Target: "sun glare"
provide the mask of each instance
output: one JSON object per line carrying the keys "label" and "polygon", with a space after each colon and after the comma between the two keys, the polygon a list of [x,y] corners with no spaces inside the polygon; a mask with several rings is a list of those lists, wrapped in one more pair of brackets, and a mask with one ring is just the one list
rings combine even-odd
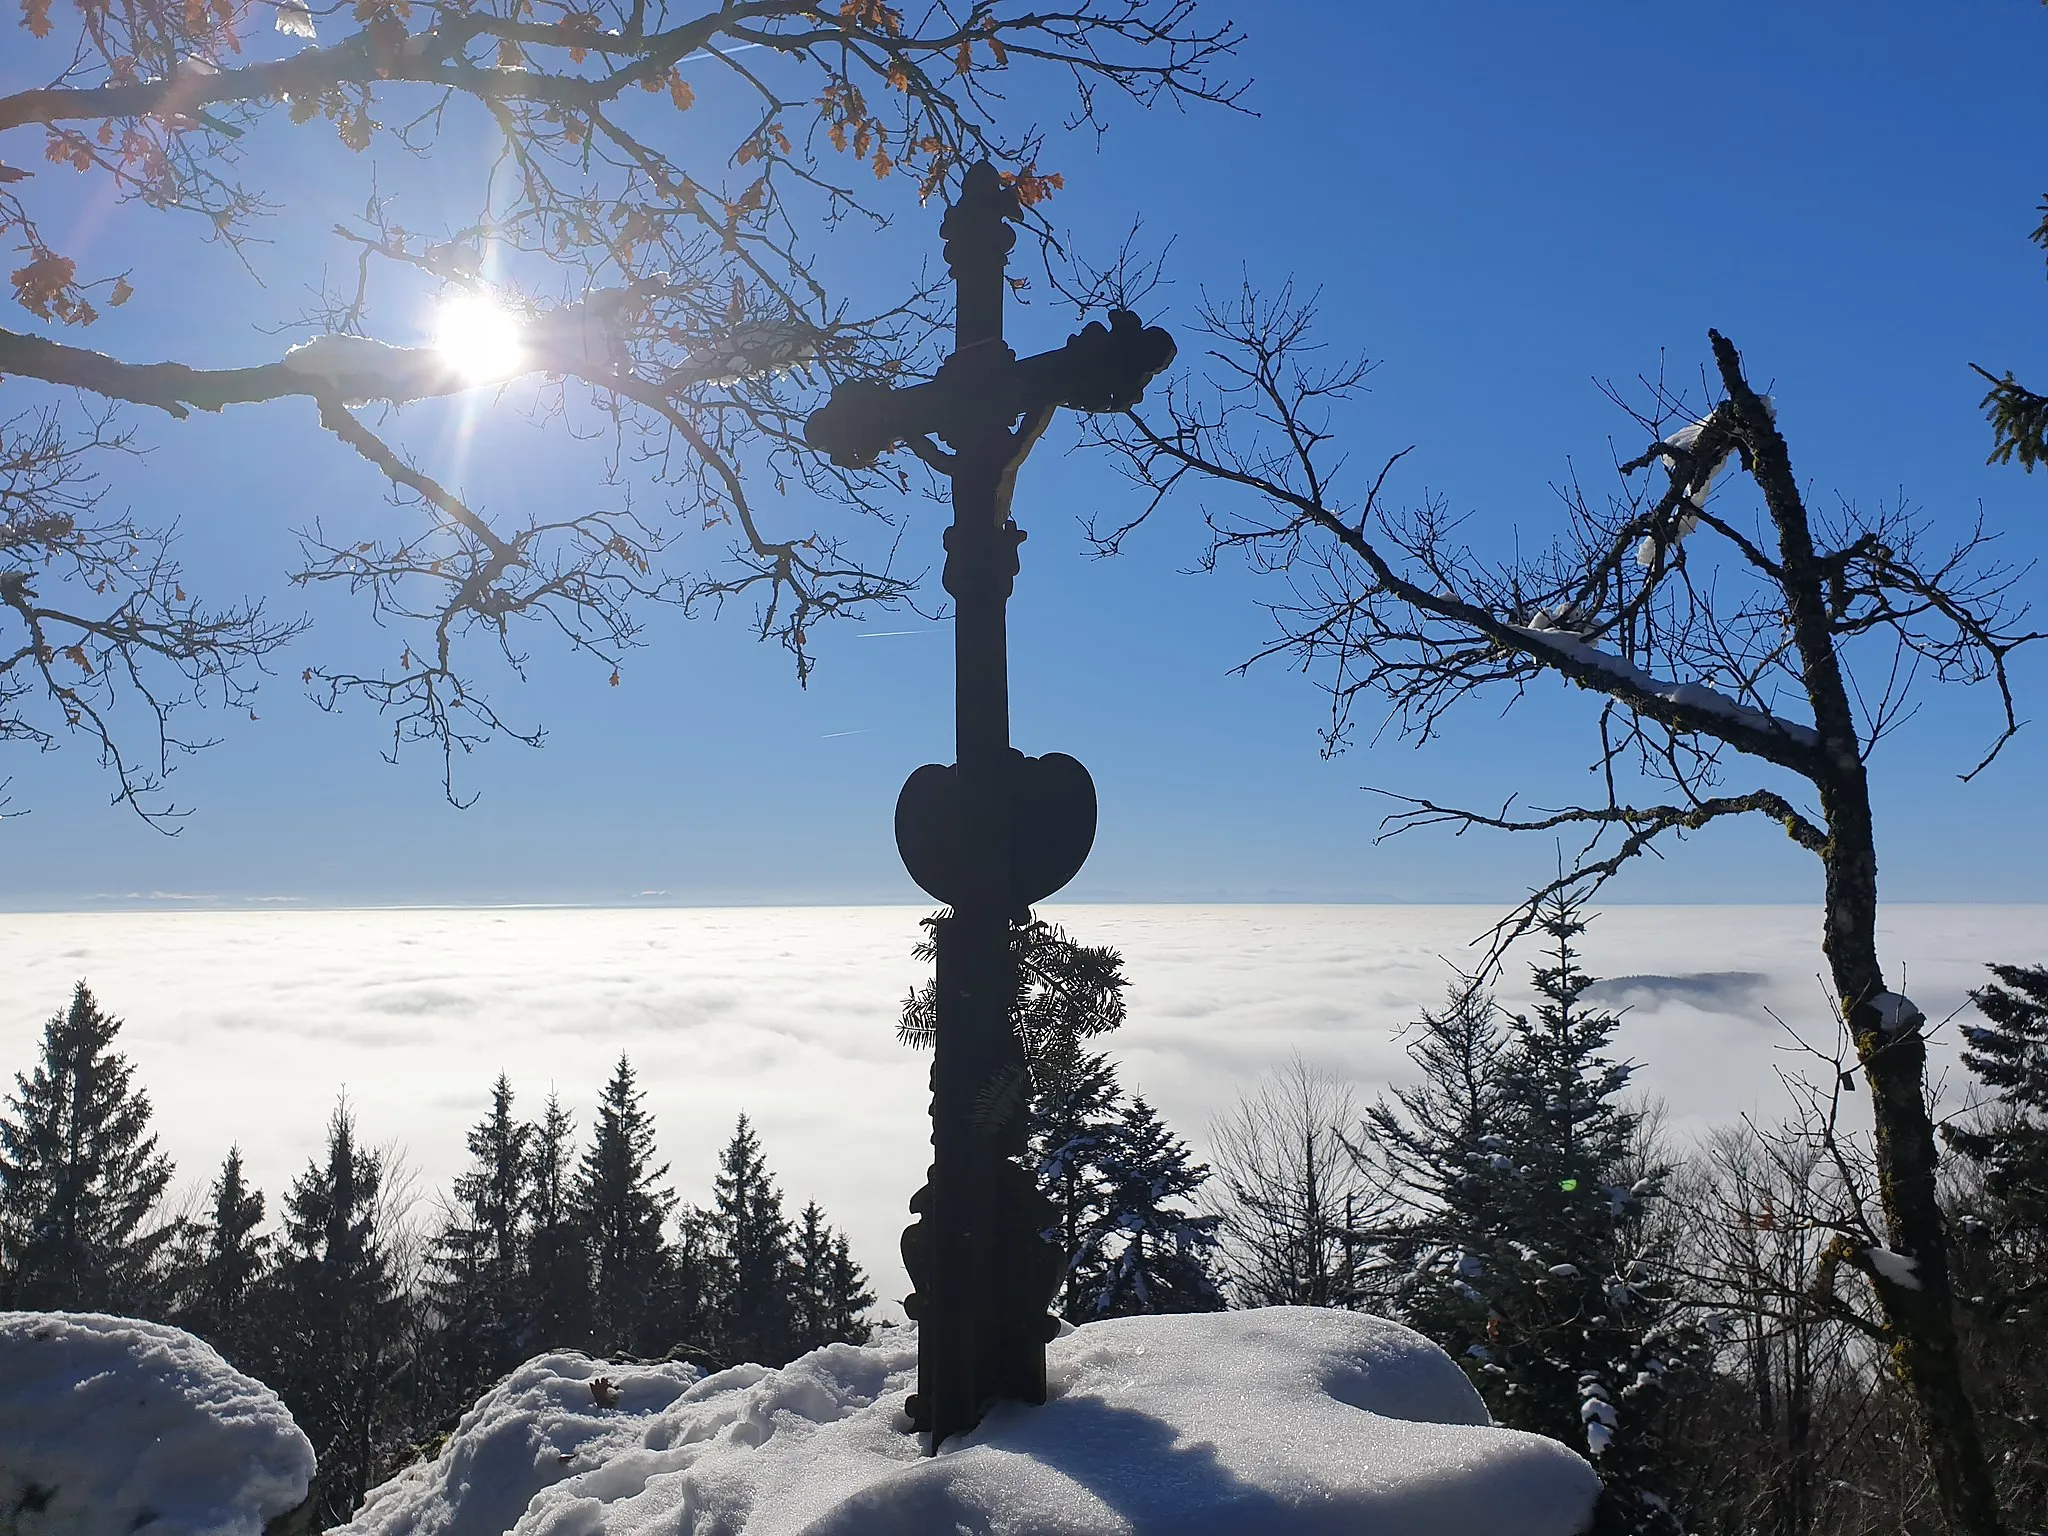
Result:
{"label": "sun glare", "polygon": [[460,291],[443,299],[437,308],[434,344],[454,369],[474,384],[503,379],[518,371],[522,356],[520,319],[486,295]]}

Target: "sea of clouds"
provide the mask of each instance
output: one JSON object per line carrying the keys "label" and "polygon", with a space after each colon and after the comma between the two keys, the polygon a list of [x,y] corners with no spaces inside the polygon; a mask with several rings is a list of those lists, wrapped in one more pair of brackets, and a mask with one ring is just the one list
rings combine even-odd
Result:
{"label": "sea of clouds", "polygon": [[[919,908],[221,910],[0,914],[0,1085],[33,1066],[42,1025],[83,978],[114,1015],[184,1185],[204,1187],[232,1142],[277,1212],[285,1186],[319,1149],[336,1094],[346,1092],[366,1141],[402,1148],[427,1206],[465,1161],[464,1133],[483,1113],[494,1076],[508,1073],[526,1115],[554,1088],[588,1131],[591,1103],[622,1051],[641,1076],[675,1186],[686,1201],[706,1201],[718,1153],[741,1110],[752,1118],[793,1210],[815,1196],[890,1299],[906,1289],[895,1241],[927,1160],[925,1060],[894,1040],[897,1007],[924,971],[912,958]],[[1453,965],[1470,966],[1499,908],[1251,905],[1050,907],[1075,937],[1120,948],[1131,981],[1129,1022],[1110,1042],[1127,1086],[1143,1092],[1199,1150],[1244,1090],[1297,1055],[1371,1096],[1410,1077],[1403,1026],[1442,999]],[[1615,906],[1596,918],[1581,943],[1604,1002],[1625,1012],[1618,1049],[1642,1064],[1635,1086],[1664,1103],[1672,1131],[1687,1136],[1746,1114],[1776,1120],[1791,1109],[1780,1072],[1826,1075],[1793,1037],[1834,1049],[1815,909],[1789,906]],[[1986,962],[2048,962],[2048,906],[1895,906],[1886,909],[1880,935],[1889,978],[1939,1024],[1984,980]],[[1529,944],[1510,957],[1499,995],[1511,1007],[1528,1001]],[[1953,1062],[1956,1026],[1935,1029],[1937,1062]],[[1959,1103],[1965,1083],[1949,1071],[1945,1099]]]}

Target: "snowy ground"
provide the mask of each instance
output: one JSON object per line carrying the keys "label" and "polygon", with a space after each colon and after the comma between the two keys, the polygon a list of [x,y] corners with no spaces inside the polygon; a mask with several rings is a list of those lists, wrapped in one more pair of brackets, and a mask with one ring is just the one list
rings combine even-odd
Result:
{"label": "snowy ground", "polygon": [[15,1536],[256,1536],[268,1520],[293,1509],[305,1499],[314,1467],[313,1449],[271,1390],[230,1367],[211,1347],[187,1333],[162,1325],[94,1314],[0,1312],[0,1528]]}
{"label": "snowy ground", "polygon": [[885,1330],[871,1347],[829,1346],[776,1371],[748,1365],[705,1378],[685,1365],[610,1366],[570,1353],[532,1360],[477,1403],[440,1455],[373,1492],[352,1523],[329,1536],[1059,1536],[1572,1536],[1585,1528],[1598,1487],[1589,1465],[1555,1441],[1489,1426],[1482,1402],[1456,1364],[1423,1338],[1393,1324],[1343,1311],[1280,1308],[1210,1315],[1119,1319],[1072,1330],[1049,1346],[1050,1401],[1042,1407],[1001,1406],[975,1431],[928,1459],[900,1411],[914,1380],[915,1338],[909,1327]]}
{"label": "snowy ground", "polygon": [[[895,1243],[928,1158],[925,1065],[893,1040],[896,1009],[921,969],[908,957],[920,908],[470,909],[0,914],[0,948],[11,984],[0,997],[0,1086],[32,1064],[42,1024],[84,976],[116,1015],[184,1187],[205,1187],[233,1139],[274,1212],[288,1182],[318,1150],[335,1093],[346,1086],[367,1142],[403,1141],[427,1191],[447,1189],[498,1070],[509,1072],[528,1116],[554,1084],[587,1133],[593,1097],[622,1049],[639,1067],[666,1160],[684,1200],[702,1200],[736,1112],[747,1110],[788,1193],[820,1200],[889,1301],[906,1291]],[[1050,907],[1079,937],[1122,947],[1131,979],[1129,1023],[1108,1042],[1124,1076],[1206,1157],[1209,1125],[1256,1078],[1298,1052],[1370,1094],[1409,1075],[1402,1027],[1442,996],[1450,962],[1471,964],[1470,941],[1502,915],[1497,907],[1271,906]],[[1824,1076],[1770,1017],[1774,1012],[1822,1044],[1832,1040],[1813,908],[1613,906],[1586,933],[1586,963],[1625,1015],[1619,1049],[1643,1063],[1634,1084],[1665,1101],[1680,1135],[1751,1113],[1768,1122],[1788,1109],[1778,1069]],[[1891,981],[1940,1024],[1992,961],[2048,961],[2048,907],[1898,905],[1883,909],[1879,938]],[[1503,998],[1527,999],[1525,964],[1514,962]],[[1936,1062],[1952,1056],[1954,1026],[1934,1032]]]}

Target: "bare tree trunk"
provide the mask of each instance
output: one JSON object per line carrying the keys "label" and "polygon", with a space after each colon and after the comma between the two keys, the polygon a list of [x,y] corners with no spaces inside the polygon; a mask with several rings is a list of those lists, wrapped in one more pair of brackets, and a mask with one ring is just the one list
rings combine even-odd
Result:
{"label": "bare tree trunk", "polygon": [[1818,558],[1786,446],[1764,402],[1748,387],[1734,346],[1716,333],[1711,337],[1722,379],[1742,423],[1752,469],[1776,527],[1786,596],[1819,746],[1814,776],[1826,827],[1824,951],[1866,1080],[1874,1113],[1879,1196],[1888,1247],[1912,1261],[1911,1283],[1901,1284],[1840,1238],[1838,1257],[1869,1278],[1891,1337],[1891,1365],[1912,1399],[1946,1522],[1956,1536],[2004,1536],[1997,1498],[1962,1378],[1937,1181],[1937,1149],[1925,1092],[1925,1045],[1916,1022],[1882,1019],[1877,999],[1887,993],[1876,945],[1877,875],[1873,820],[1861,744],[1830,621],[1824,563]]}

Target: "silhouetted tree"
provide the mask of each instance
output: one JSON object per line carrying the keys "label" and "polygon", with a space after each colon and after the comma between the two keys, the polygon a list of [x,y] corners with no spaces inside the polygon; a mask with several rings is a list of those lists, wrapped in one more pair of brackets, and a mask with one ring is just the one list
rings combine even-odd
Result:
{"label": "silhouetted tree", "polygon": [[148,1093],[133,1084],[133,1064],[112,1046],[123,1024],[102,1011],[83,981],[76,984],[69,1007],[45,1023],[40,1060],[30,1075],[16,1074],[16,1091],[6,1097],[10,1113],[0,1116],[0,1299],[17,1308],[152,1312],[165,1301],[162,1263],[175,1229],[155,1218],[173,1167],[151,1131]]}
{"label": "silhouetted tree", "polygon": [[665,1185],[669,1166],[655,1164],[655,1130],[628,1058],[622,1054],[599,1100],[592,1142],[583,1154],[573,1185],[573,1210],[589,1254],[594,1348],[603,1353],[660,1354],[671,1341],[657,1340],[652,1333],[659,1314],[659,1290],[667,1257],[664,1227],[677,1199]]}
{"label": "silhouetted tree", "polygon": [[711,1206],[705,1214],[714,1256],[712,1303],[714,1327],[722,1351],[728,1359],[780,1366],[792,1357],[799,1342],[789,1223],[782,1213],[781,1198],[747,1117],[741,1113],[730,1140],[722,1152]]}
{"label": "silhouetted tree", "polygon": [[382,1202],[383,1158],[358,1144],[353,1116],[343,1099],[329,1117],[325,1154],[309,1163],[287,1194],[277,1273],[277,1319],[262,1377],[276,1387],[315,1447],[319,1468],[319,1510],[328,1524],[346,1521],[404,1439],[399,1376],[404,1359],[403,1304],[392,1268]]}
{"label": "silhouetted tree", "polygon": [[467,1396],[527,1358],[534,1335],[528,1267],[528,1202],[534,1128],[513,1118],[513,1089],[502,1072],[494,1085],[489,1113],[467,1135],[472,1164],[453,1181],[453,1208],[437,1238],[426,1292],[440,1318],[439,1341],[446,1368]]}
{"label": "silhouetted tree", "polygon": [[265,1195],[246,1183],[239,1145],[234,1145],[209,1188],[207,1214],[195,1226],[178,1323],[205,1338],[232,1361],[249,1368],[255,1361],[265,1318],[261,1303],[270,1237],[260,1231],[265,1217]]}
{"label": "silhouetted tree", "polygon": [[1357,1119],[1351,1090],[1327,1073],[1297,1060],[1244,1095],[1232,1113],[1212,1128],[1215,1181],[1209,1195],[1221,1220],[1224,1268],[1234,1300],[1244,1305],[1357,1306],[1361,1297],[1356,1233],[1376,1216],[1382,1199],[1377,1187],[1360,1173],[1344,1142],[1345,1128]]}
{"label": "silhouetted tree", "polygon": [[807,1203],[795,1225],[790,1249],[794,1299],[795,1343],[799,1353],[833,1342],[865,1343],[872,1331],[864,1315],[875,1301],[858,1266],[852,1261],[846,1236],[831,1229],[815,1200]]}
{"label": "silhouetted tree", "polygon": [[528,1256],[533,1344],[536,1349],[588,1348],[592,1326],[591,1270],[588,1243],[577,1212],[574,1171],[573,1118],[551,1090],[541,1120],[533,1127],[529,1184],[530,1216]]}

